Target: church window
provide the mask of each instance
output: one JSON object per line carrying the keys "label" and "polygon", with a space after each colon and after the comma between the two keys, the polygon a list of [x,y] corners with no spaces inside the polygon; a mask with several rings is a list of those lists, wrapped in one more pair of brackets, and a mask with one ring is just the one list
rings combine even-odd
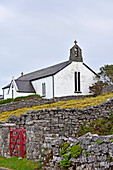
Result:
{"label": "church window", "polygon": [[78,72],[78,91],[80,91],[80,72]]}
{"label": "church window", "polygon": [[42,96],[45,97],[46,95],[46,84],[44,83],[42,83]]}
{"label": "church window", "polygon": [[75,72],[75,92],[77,92],[77,72]]}
{"label": "church window", "polygon": [[81,88],[80,90],[80,72],[75,72],[75,92],[80,92]]}

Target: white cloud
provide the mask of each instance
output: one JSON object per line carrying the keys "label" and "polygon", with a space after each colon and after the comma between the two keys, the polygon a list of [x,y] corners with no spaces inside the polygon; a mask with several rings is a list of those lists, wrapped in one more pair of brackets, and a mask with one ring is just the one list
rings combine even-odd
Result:
{"label": "white cloud", "polygon": [[7,8],[1,5],[0,6],[0,22],[4,22],[2,21],[12,18],[14,15],[12,11],[11,11]]}

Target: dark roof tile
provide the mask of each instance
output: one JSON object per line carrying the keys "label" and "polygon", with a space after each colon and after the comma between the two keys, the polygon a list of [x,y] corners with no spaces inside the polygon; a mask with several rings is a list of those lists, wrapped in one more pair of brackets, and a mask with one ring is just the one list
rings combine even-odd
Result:
{"label": "dark roof tile", "polygon": [[70,61],[67,61],[62,63],[49,67],[48,67],[44,69],[39,70],[28,74],[26,74],[18,78],[17,80],[27,80],[31,81],[42,78],[54,75],[55,74],[71,63]]}
{"label": "dark roof tile", "polygon": [[15,80],[16,84],[18,88],[18,92],[31,93],[35,93],[35,91],[31,82],[29,81],[19,80]]}

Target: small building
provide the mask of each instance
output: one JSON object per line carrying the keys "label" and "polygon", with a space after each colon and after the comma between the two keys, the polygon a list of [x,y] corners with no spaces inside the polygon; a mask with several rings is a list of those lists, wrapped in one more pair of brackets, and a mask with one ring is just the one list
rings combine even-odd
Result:
{"label": "small building", "polygon": [[20,77],[16,79],[13,78],[10,84],[2,88],[3,90],[3,95],[5,99],[8,98],[14,98],[20,96],[25,96],[31,94],[38,94],[46,98],[52,98],[57,97],[70,96],[87,95],[91,94],[89,89],[89,85],[90,86],[95,82],[94,77],[97,74],[83,62],[82,51],[80,47],[78,46],[76,40],[74,46],[70,49],[70,53],[69,60],[49,67],[39,70],[26,74],[22,73]]}

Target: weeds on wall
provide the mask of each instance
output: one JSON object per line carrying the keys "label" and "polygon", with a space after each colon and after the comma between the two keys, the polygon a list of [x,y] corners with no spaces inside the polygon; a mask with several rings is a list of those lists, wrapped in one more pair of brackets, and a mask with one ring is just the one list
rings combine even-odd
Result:
{"label": "weeds on wall", "polygon": [[61,150],[59,156],[60,154],[63,158],[60,162],[59,166],[62,167],[67,167],[71,166],[71,158],[77,158],[81,155],[82,151],[82,147],[81,149],[80,144],[79,142],[77,145],[70,146],[70,144],[68,143],[64,143],[60,146]]}
{"label": "weeds on wall", "polygon": [[[77,136],[81,136],[89,132],[91,132],[93,134],[104,135],[108,135],[113,134],[113,113],[112,115],[105,119],[101,118],[96,120],[97,121],[90,122],[90,124],[91,125],[87,126],[87,122],[82,122],[85,124],[81,125],[81,127],[77,134],[75,135]],[[100,142],[102,142],[101,140]]]}

